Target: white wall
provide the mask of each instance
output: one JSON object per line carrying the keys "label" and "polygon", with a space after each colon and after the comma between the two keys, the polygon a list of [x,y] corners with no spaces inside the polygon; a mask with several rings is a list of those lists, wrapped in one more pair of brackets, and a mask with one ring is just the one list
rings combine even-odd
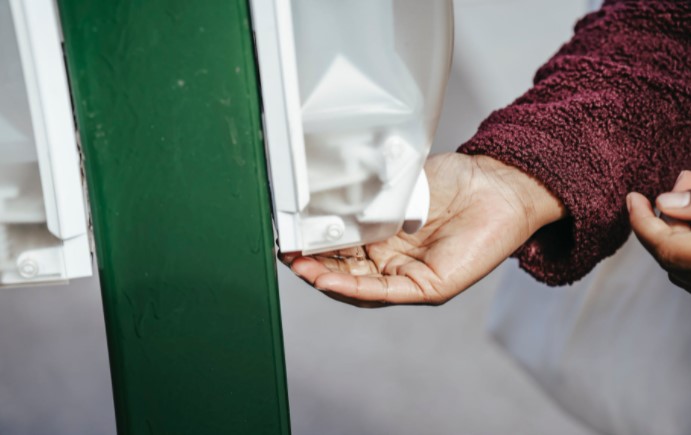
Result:
{"label": "white wall", "polygon": [[108,435],[116,433],[105,334],[99,287],[96,279],[78,281],[70,286],[47,288],[25,288],[0,291],[0,435]]}

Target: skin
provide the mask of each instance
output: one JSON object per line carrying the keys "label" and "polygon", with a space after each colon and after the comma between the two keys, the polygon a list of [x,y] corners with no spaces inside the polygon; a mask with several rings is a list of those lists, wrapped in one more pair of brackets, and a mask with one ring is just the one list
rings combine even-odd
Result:
{"label": "skin", "polygon": [[562,204],[538,181],[517,169],[485,156],[471,156],[455,153],[446,153],[429,158],[425,168],[430,183],[431,197],[430,218],[425,227],[413,235],[401,233],[387,241],[305,258],[297,254],[285,254],[280,257],[300,277],[332,298],[361,307],[379,307],[394,304],[412,304],[439,305],[448,301],[487,275],[507,258],[541,227],[565,217],[566,213]]}
{"label": "skin", "polygon": [[627,205],[629,209],[631,225],[636,235],[642,244],[668,273],[670,279],[674,284],[691,292],[691,225],[691,204],[685,205],[691,197],[691,172],[683,171],[671,192],[659,196],[656,201],[656,207],[662,214],[658,218],[651,204],[646,197],[638,193],[630,193],[627,198]]}

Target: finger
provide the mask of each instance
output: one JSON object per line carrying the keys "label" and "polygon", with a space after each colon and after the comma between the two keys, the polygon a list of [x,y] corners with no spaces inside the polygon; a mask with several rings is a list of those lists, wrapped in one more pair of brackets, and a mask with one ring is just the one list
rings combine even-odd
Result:
{"label": "finger", "polygon": [[671,233],[671,228],[661,219],[657,217],[650,202],[642,195],[638,193],[632,193],[627,196],[627,204],[629,211],[629,217],[632,228],[638,238],[646,249],[657,258],[658,252],[658,248]]}
{"label": "finger", "polygon": [[659,196],[656,201],[656,205],[659,210],[667,216],[677,219],[685,221],[691,220],[691,191],[688,190],[684,191],[680,191],[665,193]]}
{"label": "finger", "polygon": [[[690,220],[685,214],[678,217],[671,216],[676,214],[673,210],[669,210],[666,206],[660,204],[660,201],[655,201],[657,202],[656,206],[662,211],[663,216],[661,216],[666,222],[675,227],[677,226],[684,225],[685,221]],[[691,190],[691,171],[682,171],[675,183],[672,192],[677,193]],[[672,202],[676,202],[673,198]]]}
{"label": "finger", "polygon": [[377,274],[378,272],[376,267],[373,262],[365,258],[351,257],[344,257],[338,256],[334,257],[317,255],[312,257],[321,263],[333,272],[340,272],[349,273],[355,275],[362,275]]}
{"label": "finger", "polygon": [[371,302],[395,304],[433,304],[443,302],[427,296],[414,281],[407,277],[403,276],[355,276],[351,274],[342,272],[333,272],[315,258],[303,257],[296,260],[292,267],[294,272],[302,277],[319,290],[339,295],[344,298],[367,302]]}
{"label": "finger", "polygon": [[[292,270],[309,284],[314,286],[318,277],[322,275],[330,272],[327,266],[315,258],[311,257],[301,257],[294,262]],[[381,302],[364,301],[352,298],[324,289],[319,289],[324,295],[334,300],[361,308],[381,308],[391,305],[387,303]]]}
{"label": "finger", "polygon": [[640,194],[632,194],[626,199],[630,209],[631,224],[638,238],[644,246],[666,270],[671,271],[691,268],[691,239],[689,231],[681,231],[677,228],[670,226],[661,219],[656,217],[648,200]]}
{"label": "finger", "polygon": [[368,257],[364,247],[360,246],[355,247],[347,248],[338,250],[331,253],[325,253],[320,255],[330,256],[347,257],[364,258]]}
{"label": "finger", "polygon": [[294,260],[301,256],[301,252],[289,252],[287,253],[279,252],[278,255],[279,260],[284,264],[288,266],[290,266]]}
{"label": "finger", "polygon": [[299,257],[290,265],[293,272],[305,280],[310,284],[314,286],[316,279],[321,275],[332,272],[329,268],[320,261],[312,257]]}
{"label": "finger", "polygon": [[675,192],[681,192],[691,190],[691,171],[682,171],[675,183],[675,185],[672,191]]}
{"label": "finger", "polygon": [[411,279],[405,276],[355,276],[348,274],[336,272],[319,275],[314,284],[316,288],[338,294],[345,298],[368,302],[374,302],[388,304],[434,304],[443,302],[442,300],[431,298]]}

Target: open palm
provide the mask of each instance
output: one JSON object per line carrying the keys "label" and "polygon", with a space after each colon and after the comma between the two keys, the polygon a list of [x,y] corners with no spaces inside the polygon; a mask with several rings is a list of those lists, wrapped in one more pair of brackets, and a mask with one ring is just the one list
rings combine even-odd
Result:
{"label": "open palm", "polygon": [[374,307],[392,304],[442,304],[472,285],[490,272],[509,256],[541,226],[558,219],[564,214],[558,201],[538,182],[516,169],[486,157],[474,157],[453,153],[447,153],[430,158],[425,169],[430,183],[431,197],[430,219],[424,228],[412,235],[401,233],[386,241],[308,257],[283,254],[282,259],[298,275],[318,289],[335,299],[365,307]]}

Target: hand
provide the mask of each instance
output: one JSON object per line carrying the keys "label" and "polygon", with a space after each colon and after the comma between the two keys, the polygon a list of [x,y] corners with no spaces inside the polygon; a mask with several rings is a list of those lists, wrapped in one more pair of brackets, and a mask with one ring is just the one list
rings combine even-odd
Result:
{"label": "hand", "polygon": [[484,277],[508,257],[542,226],[562,218],[565,214],[563,206],[548,190],[537,181],[519,170],[487,157],[448,153],[429,158],[425,169],[430,183],[431,197],[430,217],[426,226],[414,235],[400,233],[387,241],[310,257],[283,254],[282,259],[297,274],[309,283],[333,298],[362,307],[376,307],[394,304],[422,304],[439,305],[449,300]]}
{"label": "hand", "polygon": [[650,203],[642,194],[632,193],[627,197],[631,225],[636,235],[643,245],[669,274],[669,278],[674,284],[691,292],[691,227],[689,223],[691,219],[691,172],[684,170],[676,183],[672,192],[660,195],[657,199],[656,206],[662,213],[662,217],[657,217]]}

